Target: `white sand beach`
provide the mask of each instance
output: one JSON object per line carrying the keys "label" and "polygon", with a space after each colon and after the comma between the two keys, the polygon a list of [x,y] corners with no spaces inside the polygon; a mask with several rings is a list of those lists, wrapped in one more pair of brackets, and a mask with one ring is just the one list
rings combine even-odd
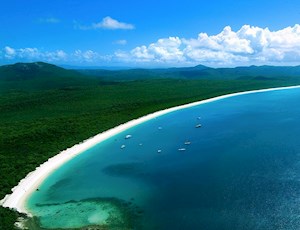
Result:
{"label": "white sand beach", "polygon": [[0,201],[0,205],[17,210],[18,212],[25,213],[30,216],[30,212],[25,208],[26,200],[30,195],[31,193],[35,191],[45,178],[63,164],[76,156],[81,153],[95,145],[111,137],[132,127],[142,123],[165,114],[190,107],[196,106],[202,104],[211,102],[235,96],[247,94],[271,91],[276,90],[282,90],[287,89],[300,88],[300,86],[292,86],[288,87],[283,87],[266,89],[249,91],[225,95],[184,105],[178,106],[171,108],[159,111],[128,122],[126,123],[99,134],[76,145],[68,149],[61,152],[36,168],[36,170],[28,174],[25,178],[21,180],[17,186],[12,189],[12,194],[6,195],[4,199]]}

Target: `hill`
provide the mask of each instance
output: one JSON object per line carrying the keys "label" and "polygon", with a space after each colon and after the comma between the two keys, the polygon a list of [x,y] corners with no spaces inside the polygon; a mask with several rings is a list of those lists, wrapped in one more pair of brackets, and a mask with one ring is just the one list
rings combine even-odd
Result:
{"label": "hill", "polygon": [[15,90],[35,90],[59,88],[70,88],[78,86],[83,86],[95,84],[95,82],[99,82],[99,80],[89,77],[85,76],[77,71],[71,70],[67,70],[63,68],[50,64],[42,62],[36,62],[32,63],[17,63],[12,65],[8,65],[0,66],[0,91]]}

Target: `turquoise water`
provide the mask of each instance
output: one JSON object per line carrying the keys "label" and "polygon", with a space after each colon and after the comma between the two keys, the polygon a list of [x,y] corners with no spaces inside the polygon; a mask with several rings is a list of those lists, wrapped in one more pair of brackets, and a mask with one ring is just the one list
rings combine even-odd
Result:
{"label": "turquoise water", "polygon": [[[28,200],[27,206],[38,218],[41,226],[47,228],[77,228],[89,225],[102,225],[112,229],[205,229],[210,230],[229,229],[267,229],[300,229],[300,89],[285,90],[251,94],[228,98],[167,114],[137,126],[115,136],[83,153],[64,165],[47,178],[39,188]],[[194,128],[199,123],[203,124],[201,128]],[[133,135],[128,139],[124,139],[127,134]],[[177,150],[184,148],[184,152]]]}

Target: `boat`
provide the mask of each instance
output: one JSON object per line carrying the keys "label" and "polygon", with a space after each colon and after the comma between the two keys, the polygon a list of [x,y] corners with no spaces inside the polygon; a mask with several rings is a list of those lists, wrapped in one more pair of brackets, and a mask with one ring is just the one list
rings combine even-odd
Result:
{"label": "boat", "polygon": [[194,127],[199,128],[201,127],[201,124],[198,124]]}
{"label": "boat", "polygon": [[156,151],[159,153],[161,153],[163,151],[160,149]]}
{"label": "boat", "polygon": [[178,151],[185,151],[187,149],[183,148],[179,148]]}
{"label": "boat", "polygon": [[184,142],[185,145],[190,145],[192,143],[189,141]]}
{"label": "boat", "polygon": [[125,145],[121,145],[121,149],[124,149],[126,146]]}
{"label": "boat", "polygon": [[127,135],[126,134],[125,139],[128,139],[132,137],[132,135]]}

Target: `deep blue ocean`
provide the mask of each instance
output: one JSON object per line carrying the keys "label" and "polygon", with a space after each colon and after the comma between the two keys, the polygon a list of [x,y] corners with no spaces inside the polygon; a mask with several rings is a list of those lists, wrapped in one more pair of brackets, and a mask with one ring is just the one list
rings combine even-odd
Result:
{"label": "deep blue ocean", "polygon": [[[300,229],[300,89],[290,89],[237,96],[212,102],[170,113],[146,122],[117,135],[93,147],[65,164],[48,177],[27,202],[27,207],[38,217],[42,227],[51,228],[72,228],[100,224],[111,229],[143,229],[202,230],[264,229],[289,230]],[[201,123],[200,129],[195,127]],[[126,139],[126,135],[132,136]]]}

